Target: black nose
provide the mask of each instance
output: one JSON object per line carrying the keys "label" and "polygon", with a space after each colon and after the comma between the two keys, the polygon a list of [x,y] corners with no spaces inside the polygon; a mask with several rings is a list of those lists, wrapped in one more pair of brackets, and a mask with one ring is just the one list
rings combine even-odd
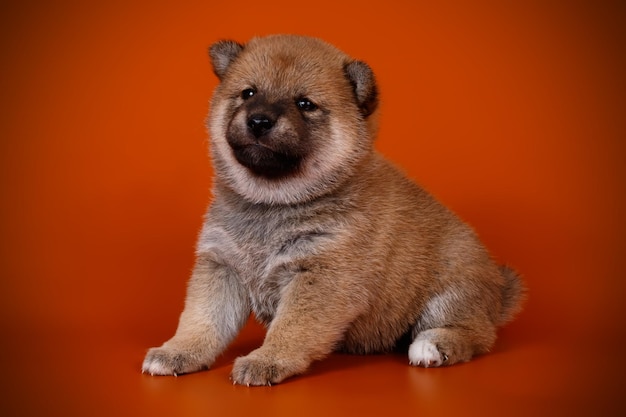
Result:
{"label": "black nose", "polygon": [[274,121],[269,117],[263,114],[252,114],[248,119],[247,125],[250,130],[257,139],[263,135],[273,127]]}

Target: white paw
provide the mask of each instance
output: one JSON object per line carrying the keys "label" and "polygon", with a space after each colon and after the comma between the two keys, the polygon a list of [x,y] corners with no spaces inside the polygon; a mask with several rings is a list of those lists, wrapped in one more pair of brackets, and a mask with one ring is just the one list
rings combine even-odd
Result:
{"label": "white paw", "polygon": [[170,375],[177,376],[181,374],[193,372],[209,368],[209,363],[201,362],[201,356],[196,353],[173,349],[164,346],[150,349],[147,354],[142,366],[142,373],[154,375]]}
{"label": "white paw", "polygon": [[171,375],[178,376],[177,372],[172,369],[168,369],[162,364],[156,361],[152,361],[145,359],[142,368],[142,373],[146,374],[155,375]]}
{"label": "white paw", "polygon": [[449,358],[444,354],[443,354],[437,349],[436,345],[427,340],[416,340],[410,345],[408,353],[410,365],[414,366],[431,367],[439,367]]}

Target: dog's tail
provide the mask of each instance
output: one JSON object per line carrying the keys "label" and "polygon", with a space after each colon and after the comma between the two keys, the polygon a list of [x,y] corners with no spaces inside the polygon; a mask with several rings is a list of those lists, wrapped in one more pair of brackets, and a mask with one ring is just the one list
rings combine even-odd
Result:
{"label": "dog's tail", "polygon": [[502,307],[499,325],[506,324],[514,318],[516,314],[520,312],[523,303],[527,296],[527,289],[519,275],[515,270],[507,266],[502,265],[498,267],[504,279],[504,284],[502,288]]}

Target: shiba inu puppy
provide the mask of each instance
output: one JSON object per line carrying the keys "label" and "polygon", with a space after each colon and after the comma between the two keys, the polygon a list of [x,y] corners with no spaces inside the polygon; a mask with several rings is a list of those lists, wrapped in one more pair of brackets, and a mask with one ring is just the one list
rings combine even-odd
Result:
{"label": "shiba inu puppy", "polygon": [[197,243],[197,259],[189,284],[185,306],[175,335],[160,347],[150,349],[143,364],[144,373],[174,375],[208,369],[238,333],[252,312],[268,329],[262,346],[235,361],[231,376],[234,383],[248,385],[269,385],[306,371],[310,364],[336,350],[358,354],[391,351],[402,337],[410,337],[409,363],[416,366],[436,367],[470,360],[475,355],[487,352],[495,342],[497,327],[509,321],[520,308],[524,287],[514,270],[496,264],[470,228],[373,150],[376,131],[374,119],[378,103],[377,85],[370,67],[318,39],[284,34],[253,39],[244,45],[231,41],[219,41],[209,49],[213,68],[220,82],[214,93],[209,120],[212,159],[215,171],[214,196]]}

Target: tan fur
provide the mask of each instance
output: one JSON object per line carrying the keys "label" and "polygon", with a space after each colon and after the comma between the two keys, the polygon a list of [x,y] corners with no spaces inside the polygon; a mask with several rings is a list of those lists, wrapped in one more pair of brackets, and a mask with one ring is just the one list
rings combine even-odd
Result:
{"label": "tan fur", "polygon": [[197,262],[190,280],[185,307],[175,336],[162,346],[149,351],[142,367],[145,373],[168,375],[207,369],[238,333],[251,312],[269,328],[262,347],[235,361],[232,372],[233,383],[265,386],[306,371],[312,362],[336,350],[355,353],[385,352],[394,348],[405,334],[411,337],[409,360],[413,365],[428,366],[452,365],[488,351],[496,339],[496,327],[511,319],[518,310],[525,289],[514,271],[494,263],[471,229],[373,150],[375,110],[378,102],[375,78],[367,65],[316,39],[285,35],[253,39],[244,46],[227,40],[214,44],[210,51],[215,72],[221,82],[214,93],[210,118],[211,150],[216,174],[213,199],[197,244]]}

